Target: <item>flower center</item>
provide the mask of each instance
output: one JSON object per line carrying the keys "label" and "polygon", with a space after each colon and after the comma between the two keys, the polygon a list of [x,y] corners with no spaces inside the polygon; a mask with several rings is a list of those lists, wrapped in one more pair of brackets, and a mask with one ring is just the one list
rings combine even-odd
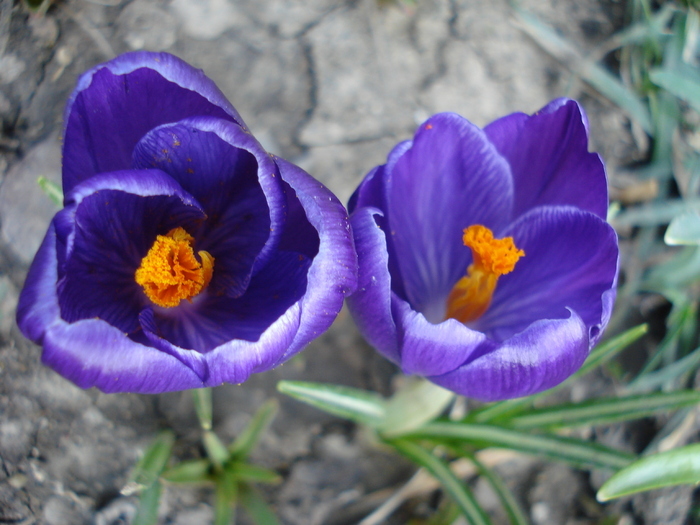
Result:
{"label": "flower center", "polygon": [[472,249],[473,263],[467,268],[467,275],[457,282],[448,296],[446,318],[453,318],[463,323],[468,323],[481,317],[489,307],[499,277],[512,271],[520,257],[525,256],[525,252],[515,246],[512,236],[501,239],[495,239],[491,230],[483,225],[472,225],[464,230],[463,239],[464,245]]}
{"label": "flower center", "polygon": [[209,284],[213,273],[214,259],[207,251],[199,251],[198,255],[201,262],[195,257],[191,244],[195,239],[181,227],[176,227],[164,235],[158,235],[154,243],[142,261],[140,266],[135,273],[135,281],[143,287],[144,291],[150,300],[157,305],[164,307],[177,307],[182,299],[189,300],[200,293]]}

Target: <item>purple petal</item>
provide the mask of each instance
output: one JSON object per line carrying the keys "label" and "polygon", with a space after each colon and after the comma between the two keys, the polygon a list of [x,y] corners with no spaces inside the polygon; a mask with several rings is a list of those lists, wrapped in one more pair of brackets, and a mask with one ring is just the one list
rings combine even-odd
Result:
{"label": "purple petal", "polygon": [[491,401],[526,396],[542,391],[557,385],[571,375],[582,365],[589,351],[588,329],[578,315],[571,310],[569,319],[553,320],[540,320],[529,326],[526,330],[499,344],[450,372],[439,376],[428,377],[435,383],[459,394],[484,401]]}
{"label": "purple petal", "polygon": [[410,147],[397,158],[393,167],[387,165],[385,173],[388,231],[396,252],[400,273],[407,299],[414,309],[427,315],[432,321],[441,320],[445,299],[454,284],[464,272],[472,256],[462,243],[462,230],[473,224],[482,224],[496,231],[506,225],[511,218],[512,184],[509,166],[488,140],[483,131],[456,114],[437,114],[419,128]]}
{"label": "purple petal", "polygon": [[356,292],[347,298],[348,306],[355,322],[366,340],[386,357],[398,365],[401,361],[398,346],[398,336],[391,310],[391,292],[392,280],[388,268],[388,256],[385,234],[376,222],[381,212],[373,208],[363,207],[356,209],[351,218],[351,222],[358,260],[358,283]]}
{"label": "purple petal", "polygon": [[431,323],[420,313],[413,310],[408,303],[394,295],[392,299],[392,310],[398,333],[401,356],[401,366],[404,373],[426,376],[440,375],[452,371],[470,358],[473,354],[486,339],[484,334],[470,329],[461,323],[453,319],[449,319],[438,324]]}
{"label": "purple petal", "polygon": [[293,191],[304,210],[308,221],[317,230],[319,238],[318,254],[314,258],[308,272],[308,284],[306,292],[300,301],[301,315],[298,331],[292,343],[280,358],[277,363],[287,360],[328,329],[342,308],[345,297],[353,292],[357,285],[357,257],[355,252],[349,220],[345,208],[327,188],[298,167],[280,158],[274,157],[282,178]]}
{"label": "purple petal", "polygon": [[63,156],[63,186],[65,194],[80,182],[98,173],[131,168],[132,149],[148,131],[162,124],[176,122],[191,116],[214,116],[245,126],[240,116],[212,81],[199,71],[174,56],[164,53],[137,52],[125,54],[111,61],[95,67],[82,75],[67,105],[64,118],[65,126]]}
{"label": "purple petal", "polygon": [[202,383],[192,371],[172,356],[130,340],[123,332],[101,320],[90,319],[68,324],[61,318],[56,289],[58,275],[55,228],[52,224],[32,264],[23,290],[20,295],[17,313],[17,322],[22,332],[30,339],[44,347],[42,359],[44,363],[82,388],[96,387],[106,392],[126,392],[155,393],[201,387]]}
{"label": "purple petal", "polygon": [[[181,226],[190,231],[203,219],[203,213],[194,200],[179,187],[176,182],[157,170],[145,170],[138,172],[118,172],[100,175],[76,187],[68,197],[69,207],[58,214],[58,222],[64,230],[65,215],[71,215],[73,224],[67,241],[61,244],[67,246],[65,256],[60,257],[62,263],[58,285],[59,302],[63,319],[69,323],[88,318],[100,318],[128,334],[138,328],[138,314],[147,301],[140,286],[135,281],[134,274],[158,234],[164,234],[174,227]],[[166,194],[158,194],[154,191],[161,191]]]}
{"label": "purple petal", "polygon": [[615,232],[608,224],[593,214],[570,207],[550,207],[535,208],[507,229],[505,235],[512,236],[517,246],[525,251],[526,256],[519,260],[513,272],[500,278],[492,303],[485,315],[474,325],[498,340],[503,340],[524,329],[531,323],[539,319],[563,319],[568,317],[567,309],[574,309],[588,328],[597,327],[596,334],[604,327],[611,309],[611,297],[602,297],[615,287],[619,255]]}
{"label": "purple petal", "polygon": [[588,152],[588,133],[586,115],[575,100],[559,99],[552,102],[530,117],[520,113],[504,117],[488,125],[484,130],[491,141],[510,164],[515,188],[514,212],[516,217],[535,207],[545,205],[571,205],[592,212],[605,220],[608,203],[606,176],[603,162],[597,154]]}
{"label": "purple petal", "polygon": [[218,119],[200,118],[162,126],[150,132],[139,142],[134,151],[134,165],[139,168],[156,167],[166,172],[199,201],[209,217],[193,235],[202,241],[197,246],[197,250],[206,250],[215,258],[217,270],[210,286],[217,292],[236,297],[244,293],[254,270],[264,265],[275,247],[280,232],[285,209],[284,196],[274,163],[253,137],[235,124]]}
{"label": "purple petal", "polygon": [[[237,298],[214,294],[208,289],[190,303],[182,302],[178,307],[169,309],[154,308],[155,314],[142,314],[142,326],[152,334],[179,348],[205,353],[234,339],[240,339],[255,342],[288,309],[303,296],[307,286],[307,276],[310,260],[300,254],[291,252],[277,252],[274,259],[262,270],[253,277],[245,294]],[[144,321],[148,321],[148,326],[144,325]]]}

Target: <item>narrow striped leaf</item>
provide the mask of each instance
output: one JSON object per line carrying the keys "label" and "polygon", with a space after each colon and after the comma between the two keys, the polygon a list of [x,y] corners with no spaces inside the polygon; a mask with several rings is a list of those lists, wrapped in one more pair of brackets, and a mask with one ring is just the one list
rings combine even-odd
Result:
{"label": "narrow striped leaf", "polygon": [[246,458],[257,444],[263,434],[269,426],[279,410],[279,402],[275,399],[270,399],[261,406],[246,427],[229,447],[230,455],[240,458]]}
{"label": "narrow striped leaf", "polygon": [[248,514],[257,525],[279,525],[280,523],[275,514],[260,494],[255,488],[248,485],[244,485],[240,487],[239,500],[241,504]]}
{"label": "narrow striped leaf", "polygon": [[135,466],[130,475],[128,482],[121,491],[123,495],[127,496],[141,491],[147,489],[156,482],[161,473],[165,467],[170,457],[173,444],[175,439],[174,434],[170,431],[162,431],[146,450],[141,458]]}
{"label": "narrow striped leaf", "polygon": [[500,477],[491,469],[487,467],[480,462],[471,454],[470,459],[475,465],[481,474],[488,482],[498,497],[512,525],[529,525],[529,522],[523,510],[513,494]]}
{"label": "narrow striped leaf", "polygon": [[162,490],[162,486],[159,481],[155,481],[145,490],[141,493],[139,501],[139,507],[136,514],[133,519],[132,525],[157,525],[158,521],[158,512]]}

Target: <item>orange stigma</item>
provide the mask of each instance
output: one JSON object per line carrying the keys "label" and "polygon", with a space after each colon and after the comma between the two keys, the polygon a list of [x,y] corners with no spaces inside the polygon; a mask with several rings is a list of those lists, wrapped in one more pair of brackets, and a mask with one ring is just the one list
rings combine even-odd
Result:
{"label": "orange stigma", "polygon": [[140,266],[135,273],[135,281],[143,287],[145,293],[154,304],[164,307],[175,307],[184,299],[191,301],[192,297],[198,295],[210,282],[213,272],[214,259],[207,251],[199,251],[198,255],[201,262],[195,257],[191,244],[195,240],[181,226],[171,230],[165,235],[158,235],[154,243],[142,261]]}
{"label": "orange stigma", "polygon": [[512,271],[520,258],[525,256],[525,252],[515,246],[512,236],[501,239],[495,239],[491,230],[483,225],[472,225],[464,230],[463,239],[464,245],[472,249],[473,263],[467,268],[467,275],[459,280],[454,286],[447,300],[447,307],[446,318],[453,318],[463,323],[469,323],[481,317],[486,311],[490,305],[499,277]]}

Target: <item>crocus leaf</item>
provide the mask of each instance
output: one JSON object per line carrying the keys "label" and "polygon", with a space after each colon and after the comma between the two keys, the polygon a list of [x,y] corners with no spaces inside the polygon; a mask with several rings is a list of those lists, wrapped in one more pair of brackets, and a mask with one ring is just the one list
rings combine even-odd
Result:
{"label": "crocus leaf", "polygon": [[700,444],[693,444],[672,450],[645,457],[637,461],[613,475],[600,489],[597,494],[598,501],[604,501],[644,491],[673,485],[686,484],[697,484],[700,480]]}
{"label": "crocus leaf", "polygon": [[53,203],[60,207],[63,205],[63,193],[60,187],[50,180],[43,176],[40,176],[37,181],[40,187],[50,199]]}
{"label": "crocus leaf", "polygon": [[341,417],[376,428],[380,428],[384,422],[386,414],[386,400],[377,394],[357,389],[337,385],[294,381],[280,381],[277,386],[279,391],[305,403],[332,414]]}
{"label": "crocus leaf", "polygon": [[423,438],[439,442],[469,442],[484,446],[491,446],[509,449],[565,462],[580,468],[606,468],[617,470],[630,464],[636,458],[629,454],[596,444],[577,439],[547,434],[536,434],[490,425],[449,422],[436,422],[427,424],[404,437]]}
{"label": "crocus leaf", "polygon": [[155,481],[145,490],[141,494],[139,501],[139,507],[132,521],[132,525],[156,525],[158,522],[158,511],[161,493],[162,493],[162,486],[159,481]]}
{"label": "crocus leaf", "polygon": [[128,481],[121,491],[123,495],[127,496],[148,488],[155,483],[165,467],[170,456],[175,437],[171,431],[162,431],[153,442],[146,450],[132,471]]}
{"label": "crocus leaf", "polygon": [[214,525],[230,525],[231,523],[238,497],[238,486],[232,476],[227,471],[222,471],[217,477],[215,481]]}
{"label": "crocus leaf", "polygon": [[257,490],[249,485],[245,484],[240,486],[239,493],[239,499],[241,504],[252,519],[258,525],[279,525],[279,521],[274,513]]}
{"label": "crocus leaf", "polygon": [[271,470],[254,465],[243,463],[233,463],[225,469],[234,477],[238,480],[246,482],[258,482],[272,484],[278,483],[281,481],[281,477],[275,472]]}
{"label": "crocus leaf", "polygon": [[649,72],[649,77],[652,82],[658,86],[663,88],[677,97],[683,100],[692,106],[696,111],[700,111],[700,84],[688,75],[684,75],[682,71],[677,71],[662,69],[654,69]]}
{"label": "crocus leaf", "polygon": [[212,426],[213,407],[212,404],[212,392],[210,388],[202,388],[198,389],[192,389],[194,407],[200,422],[200,425],[203,430],[211,430]]}
{"label": "crocus leaf", "polygon": [[231,445],[229,446],[229,450],[232,456],[239,458],[246,458],[252,450],[257,444],[261,436],[269,426],[277,413],[280,405],[276,399],[270,399],[263,404],[258,410],[252,419]]}
{"label": "crocus leaf", "polygon": [[381,427],[382,432],[384,436],[400,435],[417,428],[439,416],[456,395],[424,379],[418,379],[409,383],[405,388],[401,388],[386,404],[386,417]]}
{"label": "crocus leaf", "polygon": [[209,458],[215,467],[220,469],[228,460],[230,456],[229,452],[220,440],[216,434],[211,431],[205,431],[203,435],[203,444]]}
{"label": "crocus leaf", "polygon": [[499,476],[491,469],[487,467],[480,462],[472,455],[468,458],[473,462],[481,474],[488,482],[498,497],[512,525],[529,525],[529,521],[526,517],[525,513],[511,491]]}
{"label": "crocus leaf", "polygon": [[572,404],[566,404],[540,409],[534,409],[522,414],[517,415],[507,420],[507,425],[522,429],[531,429],[601,424],[645,417],[660,411],[674,410],[700,402],[700,392],[691,390],[669,393],[658,393],[645,395],[606,399],[598,399]]}
{"label": "crocus leaf", "polygon": [[206,483],[211,482],[210,472],[211,462],[207,459],[197,459],[199,460],[184,461],[162,473],[161,478],[171,483]]}
{"label": "crocus leaf", "polygon": [[410,460],[424,468],[440,482],[443,488],[452,498],[459,507],[462,513],[469,523],[473,525],[489,525],[490,521],[487,515],[479,505],[473,495],[464,482],[458,479],[445,463],[427,450],[407,439],[397,439],[386,442]]}
{"label": "crocus leaf", "polygon": [[695,370],[700,364],[700,348],[698,348],[681,359],[665,367],[653,372],[648,373],[636,379],[626,387],[627,391],[631,393],[647,392],[661,387],[666,384],[676,380],[678,378]]}
{"label": "crocus leaf", "polygon": [[624,349],[647,333],[649,327],[645,324],[641,324],[628,330],[617,336],[600,344],[593,349],[581,368],[574,377],[579,377],[591,371],[609,361]]}
{"label": "crocus leaf", "polygon": [[669,225],[664,236],[665,243],[669,245],[696,245],[700,244],[700,214],[695,211],[691,211],[682,214],[674,218]]}

